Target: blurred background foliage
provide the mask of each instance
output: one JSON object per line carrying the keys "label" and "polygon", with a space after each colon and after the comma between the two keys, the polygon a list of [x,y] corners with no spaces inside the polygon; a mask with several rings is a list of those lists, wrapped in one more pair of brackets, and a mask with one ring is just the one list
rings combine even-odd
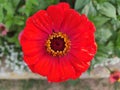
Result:
{"label": "blurred background foliage", "polygon": [[[25,22],[28,17],[36,12],[41,9],[46,9],[49,5],[56,4],[59,2],[68,2],[71,6],[73,8],[82,14],[86,14],[91,21],[94,22],[94,23],[96,27],[96,33],[95,33],[97,45],[98,45],[98,51],[93,61],[92,62],[92,66],[94,66],[96,64],[101,63],[108,58],[120,57],[120,0],[0,0],[0,23],[1,23],[5,24],[9,31],[8,32],[6,36],[2,37],[0,35],[0,46],[3,46],[4,48],[4,42],[5,42],[9,45],[14,45],[14,47],[17,52],[21,52],[21,51],[18,40],[18,36],[20,32],[24,27],[25,26]],[[9,51],[6,48],[3,52],[7,55]],[[3,50],[0,50],[0,54],[2,51]]]}

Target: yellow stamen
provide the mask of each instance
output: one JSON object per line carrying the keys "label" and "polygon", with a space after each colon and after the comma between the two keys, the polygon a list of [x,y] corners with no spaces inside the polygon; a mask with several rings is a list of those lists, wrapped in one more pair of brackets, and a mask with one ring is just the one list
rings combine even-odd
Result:
{"label": "yellow stamen", "polygon": [[[46,42],[46,45],[45,45],[47,48],[47,52],[51,54],[53,56],[62,56],[66,54],[70,49],[70,43],[71,43],[69,39],[66,34],[64,34],[61,32],[54,33],[56,32],[52,33],[51,36],[50,34]],[[56,38],[60,38],[64,40],[63,42],[65,43],[64,47],[65,46],[63,50],[59,50],[55,51],[55,50],[51,48],[51,40],[55,39]]]}

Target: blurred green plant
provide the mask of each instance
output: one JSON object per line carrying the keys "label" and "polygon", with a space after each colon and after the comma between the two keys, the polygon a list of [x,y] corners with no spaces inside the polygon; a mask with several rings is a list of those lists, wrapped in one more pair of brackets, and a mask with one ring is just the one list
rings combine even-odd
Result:
{"label": "blurred green plant", "polygon": [[102,63],[105,59],[109,58],[120,57],[120,0],[0,0],[0,22],[5,24],[7,27],[9,31],[7,35],[4,37],[0,37],[1,41],[0,40],[0,45],[2,45],[4,46],[3,42],[5,41],[9,44],[14,44],[18,51],[20,52],[20,48],[18,40],[18,35],[25,25],[25,22],[28,17],[37,11],[41,9],[46,9],[49,5],[58,3],[58,2],[62,1],[70,3],[71,7],[72,7],[82,14],[84,14],[83,13],[87,15],[91,21],[93,21],[96,27],[96,32],[95,34],[98,47],[98,51],[93,61],[92,62],[92,68],[95,64]]}

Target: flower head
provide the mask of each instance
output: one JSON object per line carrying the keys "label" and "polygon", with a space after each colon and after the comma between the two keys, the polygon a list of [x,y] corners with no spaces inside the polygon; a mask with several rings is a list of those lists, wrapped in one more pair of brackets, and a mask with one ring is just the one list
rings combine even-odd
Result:
{"label": "flower head", "polygon": [[94,34],[95,30],[95,28],[92,22],[88,20],[88,19],[85,15],[81,15],[77,12],[74,10],[70,8],[69,4],[65,3],[60,3],[56,5],[52,5],[47,8],[47,10],[41,10],[36,13],[32,16],[27,19],[26,25],[24,29],[20,35],[20,44],[21,44],[24,56],[24,60],[32,71],[39,74],[47,77],[48,81],[54,82],[58,82],[63,81],[70,79],[75,79],[77,78],[90,67],[90,62],[93,58],[96,52],[96,46]]}
{"label": "flower head", "polygon": [[0,36],[5,36],[6,35],[8,31],[5,26],[4,24],[0,23]]}
{"label": "flower head", "polygon": [[111,83],[120,82],[120,72],[119,71],[116,71],[112,72],[109,78],[109,79]]}

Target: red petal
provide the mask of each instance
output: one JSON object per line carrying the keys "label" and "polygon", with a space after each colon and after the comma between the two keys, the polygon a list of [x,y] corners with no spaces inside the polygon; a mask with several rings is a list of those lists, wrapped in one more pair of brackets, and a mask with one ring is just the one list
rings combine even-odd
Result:
{"label": "red petal", "polygon": [[62,2],[63,3],[59,3],[58,6],[60,6],[63,10],[64,12],[69,9],[70,9],[70,5],[68,3]]}
{"label": "red petal", "polygon": [[61,78],[64,80],[70,79],[74,79],[75,77],[75,71],[73,67],[68,59],[68,56],[65,56],[60,58],[60,63],[62,67],[63,73],[64,71],[64,76]]}
{"label": "red petal", "polygon": [[80,75],[88,69],[90,65],[90,62],[85,62],[80,60],[82,59],[75,57],[77,56],[75,56],[71,54],[69,54],[69,58],[68,58],[73,66],[76,72],[76,78],[80,77]]}
{"label": "red petal", "polygon": [[24,58],[23,56],[25,63],[26,61],[27,65],[31,65],[35,64],[40,60],[38,59],[42,56],[42,52],[41,54],[39,53],[35,54],[37,55],[32,56],[28,56],[24,55]]}
{"label": "red petal", "polygon": [[73,32],[73,34],[72,32],[70,39],[71,37],[71,48],[74,50],[70,52],[72,52],[72,54],[75,50],[79,51],[77,53],[75,52],[82,61],[88,61],[92,60],[92,59],[94,56],[96,52],[97,48],[97,46],[95,42],[95,38],[94,33],[95,29],[93,24],[89,21],[85,15],[82,15],[81,18],[79,27],[75,30]]}
{"label": "red petal", "polygon": [[36,55],[35,54],[43,51],[45,46],[44,47],[44,43],[43,42],[35,41],[31,41],[27,40],[27,42],[25,39],[25,42],[21,44],[23,46],[22,49],[25,55],[30,56]]}
{"label": "red petal", "polygon": [[75,47],[71,46],[70,54],[74,55],[75,56],[81,60],[82,61],[83,61],[87,62],[92,60],[95,54],[93,54],[87,50],[83,49],[82,49],[79,47]]}
{"label": "red petal", "polygon": [[41,10],[39,11],[32,16],[33,21],[36,27],[40,30],[46,33],[51,34],[52,32],[53,26],[52,22],[50,18],[45,10]]}
{"label": "red petal", "polygon": [[[80,14],[74,10],[72,9],[70,9],[66,11],[65,14],[61,28],[61,30],[62,32],[67,34],[68,35],[74,33],[76,29],[79,25],[80,23]],[[78,33],[78,32],[77,31],[77,33]]]}
{"label": "red petal", "polygon": [[51,67],[51,69],[47,77],[49,82],[57,82],[61,81],[61,73],[59,65],[60,65],[58,62],[58,58],[54,59],[51,60],[53,60],[51,64],[52,64]]}
{"label": "red petal", "polygon": [[[48,34],[47,34],[39,29],[40,28],[37,28],[33,22],[32,18],[30,18],[32,17],[28,18],[26,25],[26,27],[25,27],[21,37],[21,40],[23,35],[26,39],[31,40],[46,40],[46,39],[48,36]],[[23,39],[24,39],[24,38],[23,37]]]}
{"label": "red petal", "polygon": [[50,6],[49,6],[47,10],[48,15],[49,15],[53,22],[53,27],[54,31],[58,32],[61,26],[63,19],[64,15],[64,11],[63,10],[60,6],[54,5]]}
{"label": "red petal", "polygon": [[[77,27],[72,29],[71,28],[71,32],[69,32],[72,40],[76,40],[75,39],[78,40],[79,40],[82,41],[80,40],[85,41],[82,39],[87,38],[88,40],[89,36],[93,35],[91,36],[93,36],[95,31],[95,27],[92,22],[89,21],[85,15],[81,15],[79,19],[78,18],[79,22],[79,23]],[[94,37],[91,38],[94,39]],[[76,39],[76,38],[77,38],[77,39]]]}
{"label": "red petal", "polygon": [[28,67],[29,67],[31,71],[35,73],[34,69],[34,65],[28,65]]}
{"label": "red petal", "polygon": [[87,62],[83,61],[79,58],[74,55],[75,54],[69,54],[71,55],[69,59],[70,59],[70,60],[73,64],[74,65],[77,67],[76,69],[82,72],[84,72],[89,68],[90,64],[90,62]]}
{"label": "red petal", "polygon": [[35,72],[44,76],[50,75],[49,74],[50,70],[51,72],[51,67],[53,66],[51,66],[53,61],[51,60],[51,56],[50,56],[46,54],[44,55],[40,57],[39,56],[39,60],[34,67]]}

